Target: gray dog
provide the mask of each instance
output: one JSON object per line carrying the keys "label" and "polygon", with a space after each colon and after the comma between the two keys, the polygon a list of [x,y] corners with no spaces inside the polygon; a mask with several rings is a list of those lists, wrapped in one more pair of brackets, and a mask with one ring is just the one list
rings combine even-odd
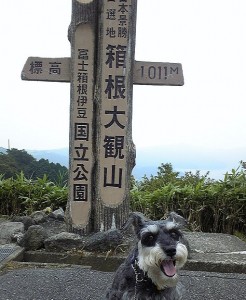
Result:
{"label": "gray dog", "polygon": [[154,221],[147,219],[140,213],[132,213],[125,227],[126,230],[130,225],[133,225],[138,240],[136,246],[129,255],[125,262],[119,268],[116,272],[112,286],[107,290],[106,299],[109,300],[177,300],[181,299],[184,291],[184,287],[178,280],[178,276],[177,271],[184,266],[187,260],[188,251],[180,229],[186,225],[186,220],[172,211],[166,220]]}

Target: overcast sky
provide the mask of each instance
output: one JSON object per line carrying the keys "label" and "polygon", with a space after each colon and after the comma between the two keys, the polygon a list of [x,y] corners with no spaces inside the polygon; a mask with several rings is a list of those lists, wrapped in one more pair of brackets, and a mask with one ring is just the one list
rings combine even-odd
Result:
{"label": "overcast sky", "polygon": [[[137,148],[156,147],[172,147],[182,155],[182,148],[192,148],[211,153],[223,152],[223,155],[234,159],[235,163],[242,159],[246,160],[246,132],[245,104],[246,100],[245,76],[246,64],[246,17],[246,0],[138,0],[138,9],[135,60],[182,63],[185,83],[184,87],[158,86],[134,86],[133,138]],[[14,0],[1,2],[0,17],[1,48],[0,63],[1,67],[0,78],[1,86],[0,99],[0,146],[7,148],[10,139],[10,146],[19,149],[50,149],[68,147],[70,87],[68,83],[30,82],[20,80],[21,71],[28,56],[55,57],[70,57],[70,45],[67,39],[67,31],[71,17],[71,0]]]}

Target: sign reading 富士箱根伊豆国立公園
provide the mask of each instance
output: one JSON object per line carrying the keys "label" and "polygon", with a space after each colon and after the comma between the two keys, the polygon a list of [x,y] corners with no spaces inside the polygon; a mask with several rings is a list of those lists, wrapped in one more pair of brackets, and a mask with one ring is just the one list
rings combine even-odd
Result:
{"label": "sign reading \u5bcc\u58eb\u7bb1\u6839\u4f0a\u8c46\u56fd\u7acb\u516c\u5712", "polygon": [[132,140],[132,94],[133,84],[146,85],[173,85],[180,86],[184,84],[182,65],[178,63],[150,62],[135,61],[135,41],[137,0],[109,0],[105,1],[97,0],[72,0],[72,19],[69,28],[69,40],[71,44],[71,57],[55,58],[29,57],[22,71],[22,80],[61,82],[69,82],[71,91],[70,110],[69,172],[69,196],[67,208],[67,221],[71,232],[86,233],[113,228],[120,228],[127,219],[129,211],[129,195],[131,171],[135,163],[135,147]]}

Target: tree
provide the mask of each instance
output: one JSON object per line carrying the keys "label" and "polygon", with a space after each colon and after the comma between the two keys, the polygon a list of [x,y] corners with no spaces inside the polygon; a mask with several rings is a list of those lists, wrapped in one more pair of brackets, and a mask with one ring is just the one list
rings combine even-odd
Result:
{"label": "tree", "polygon": [[19,150],[14,148],[7,150],[6,154],[0,153],[0,174],[4,174],[5,178],[15,177],[18,173],[22,172],[26,178],[33,178],[31,179],[42,178],[45,174],[52,182],[58,182],[65,185],[67,183],[68,175],[67,168],[58,164],[51,163],[45,159],[41,159],[38,161],[31,155],[24,150]]}
{"label": "tree", "polygon": [[158,167],[157,175],[155,176],[151,175],[149,179],[147,176],[144,176],[142,181],[140,184],[140,188],[141,188],[146,191],[154,191],[168,184],[169,183],[174,183],[180,180],[178,177],[179,176],[179,172],[175,172],[171,163],[162,164]]}

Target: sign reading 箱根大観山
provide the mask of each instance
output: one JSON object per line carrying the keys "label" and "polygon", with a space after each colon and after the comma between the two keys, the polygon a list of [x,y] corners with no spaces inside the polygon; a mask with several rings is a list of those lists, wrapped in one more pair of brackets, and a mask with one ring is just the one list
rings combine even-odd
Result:
{"label": "sign reading \u7bb1\u6839\u5927\u89b3\u5c71", "polygon": [[103,12],[101,53],[102,57],[101,88],[101,104],[100,123],[102,124],[100,136],[99,153],[99,167],[100,171],[99,180],[99,189],[102,202],[107,206],[116,206],[123,202],[125,192],[127,161],[126,147],[127,145],[126,134],[129,126],[127,120],[129,113],[129,92],[128,90],[129,86],[128,82],[130,74],[126,71],[131,69],[131,62],[128,57],[131,26],[132,13],[132,0],[124,1],[104,1]]}

